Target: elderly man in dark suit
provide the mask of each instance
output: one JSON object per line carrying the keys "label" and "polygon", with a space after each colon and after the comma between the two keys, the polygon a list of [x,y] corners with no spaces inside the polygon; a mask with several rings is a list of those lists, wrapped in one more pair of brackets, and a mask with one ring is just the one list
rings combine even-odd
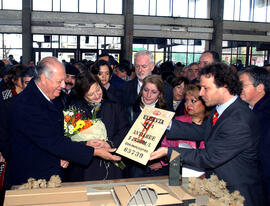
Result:
{"label": "elderly man in dark suit", "polygon": [[[93,156],[97,156],[109,160],[119,160],[120,157],[110,154],[115,150],[92,142],[83,143],[73,142],[68,138],[64,136],[63,114],[56,98],[60,95],[61,89],[65,87],[65,81],[66,75],[64,66],[54,57],[47,57],[41,60],[37,68],[37,76],[32,80],[24,91],[16,98],[12,106],[11,123],[11,142],[10,167],[11,181],[12,185],[25,183],[29,177],[40,179],[44,179],[48,180],[52,175],[62,175],[62,167],[66,167],[68,163],[66,160],[85,165],[89,164]],[[92,144],[95,148],[88,146]]]}
{"label": "elderly man in dark suit", "polygon": [[207,120],[200,126],[173,120],[170,130],[167,135],[167,139],[185,139],[189,136],[189,140],[205,140],[205,149],[192,150],[181,148],[160,148],[151,154],[151,159],[159,158],[166,155],[170,156],[173,149],[180,152],[184,164],[186,164],[214,172],[218,177],[226,182],[229,191],[239,190],[241,194],[245,197],[245,205],[254,206],[258,205],[263,206],[264,202],[261,180],[261,176],[259,168],[259,155],[258,151],[260,132],[256,117],[246,104],[237,96],[241,91],[241,84],[237,76],[227,65],[219,63],[204,67],[200,72],[200,84],[201,86],[200,95],[207,106],[217,106]]}
{"label": "elderly man in dark suit", "polygon": [[262,171],[263,186],[264,186],[266,196],[268,201],[267,205],[270,205],[270,144],[270,96],[269,92],[270,88],[270,83],[269,72],[264,68],[258,67],[253,68],[249,68],[245,70],[241,70],[239,73],[239,78],[242,84],[243,88],[241,95],[241,99],[249,104],[249,105],[258,118],[261,128],[261,132],[262,132],[260,140],[260,147],[259,147]]}
{"label": "elderly man in dark suit", "polygon": [[[126,109],[127,110],[129,109],[128,108],[133,106],[137,98],[140,91],[140,89],[143,83],[143,79],[148,76],[151,75],[155,65],[154,64],[154,57],[152,53],[146,50],[141,50],[136,53],[134,57],[135,66],[136,78],[127,82],[123,84],[122,89],[122,102]],[[166,82],[164,82],[164,98],[169,106],[170,109],[173,110],[173,96],[172,87]]]}

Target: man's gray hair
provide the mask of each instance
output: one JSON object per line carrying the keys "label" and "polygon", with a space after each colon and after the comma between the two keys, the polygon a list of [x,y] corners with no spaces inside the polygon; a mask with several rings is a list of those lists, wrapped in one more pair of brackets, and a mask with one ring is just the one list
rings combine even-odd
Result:
{"label": "man's gray hair", "polygon": [[141,50],[137,52],[136,52],[134,56],[134,63],[136,63],[136,60],[139,56],[146,55],[148,56],[150,64],[153,65],[154,65],[154,57],[153,53],[147,50]]}
{"label": "man's gray hair", "polygon": [[40,79],[41,74],[43,74],[49,79],[51,79],[52,76],[54,71],[53,72],[53,68],[55,64],[55,63],[59,63],[61,64],[57,58],[53,57],[46,57],[42,59],[38,64],[36,68],[36,73],[38,74],[36,74],[34,79],[35,81],[39,81]]}

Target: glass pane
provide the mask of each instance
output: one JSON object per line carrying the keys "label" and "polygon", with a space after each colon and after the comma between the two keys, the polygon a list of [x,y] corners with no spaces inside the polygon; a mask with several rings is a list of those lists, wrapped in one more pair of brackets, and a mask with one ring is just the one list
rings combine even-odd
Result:
{"label": "glass pane", "polygon": [[61,11],[64,12],[78,12],[78,0],[61,0]]}
{"label": "glass pane", "polygon": [[59,36],[57,35],[52,35],[52,48],[59,48]]}
{"label": "glass pane", "polygon": [[201,54],[194,54],[194,62],[199,62],[199,57],[200,59]]}
{"label": "glass pane", "polygon": [[195,16],[195,1],[189,1],[189,5],[188,16],[190,18],[194,18]]}
{"label": "glass pane", "polygon": [[37,0],[33,0],[33,10],[46,11],[52,11],[52,0],[41,0],[43,1]]}
{"label": "glass pane", "polygon": [[269,24],[270,21],[270,1],[267,7],[267,21]]}
{"label": "glass pane", "polygon": [[122,0],[106,0],[105,5],[105,13],[116,14],[122,14]]}
{"label": "glass pane", "polygon": [[265,22],[266,20],[266,5],[267,1],[262,1],[256,0],[255,2],[254,17],[254,21],[259,22]]}
{"label": "glass pane", "polygon": [[222,62],[229,64],[231,63],[231,55],[229,54],[222,54]]}
{"label": "glass pane", "polygon": [[5,54],[5,58],[9,58],[8,57],[11,53],[13,55],[15,60],[18,62],[20,62],[20,58],[22,55],[22,49],[10,49],[6,50]]}
{"label": "glass pane", "polygon": [[3,48],[3,34],[0,34],[0,48]]}
{"label": "glass pane", "polygon": [[52,53],[52,52],[41,52],[41,59],[45,58],[46,57],[54,55]]}
{"label": "glass pane", "polygon": [[241,60],[243,65],[246,65],[246,56],[244,55],[238,55],[238,57],[237,58]]}
{"label": "glass pane", "polygon": [[80,48],[89,49],[97,49],[97,37],[95,36],[81,36],[80,39]]}
{"label": "glass pane", "polygon": [[156,0],[150,0],[150,15],[151,15],[155,16],[156,14]]}
{"label": "glass pane", "polygon": [[240,15],[240,1],[239,0],[235,0],[234,7],[234,13],[235,11],[234,16],[234,20],[239,21]]}
{"label": "glass pane", "polygon": [[187,64],[186,57],[186,53],[172,53],[172,61],[177,62],[181,62],[181,63],[186,65]]}
{"label": "glass pane", "polygon": [[60,48],[77,48],[77,37],[75,36],[60,36]]}
{"label": "glass pane", "polygon": [[60,11],[60,0],[53,0],[53,11]]}
{"label": "glass pane", "polygon": [[4,34],[4,48],[22,48],[22,35],[20,34]]}
{"label": "glass pane", "polygon": [[62,62],[64,60],[66,62],[70,62],[71,59],[75,59],[75,56],[73,52],[58,52],[58,60]]}
{"label": "glass pane", "polygon": [[98,3],[97,8],[97,13],[104,13],[104,0],[97,0]]}
{"label": "glass pane", "polygon": [[194,40],[195,47],[194,48],[194,52],[199,53],[203,53],[205,50],[205,40]]}
{"label": "glass pane", "polygon": [[233,14],[234,8],[233,10],[234,6],[234,0],[224,0],[224,15],[223,13],[224,20],[233,20]]}
{"label": "glass pane", "polygon": [[193,53],[194,51],[194,40],[188,40],[188,53]]}
{"label": "glass pane", "polygon": [[157,16],[170,16],[172,15],[171,6],[171,0],[157,0]]}
{"label": "glass pane", "polygon": [[239,47],[238,49],[238,53],[241,54],[246,54],[247,48],[245,47]]}
{"label": "glass pane", "polygon": [[152,52],[156,51],[155,50],[155,44],[149,44],[148,46],[148,50]]}
{"label": "glass pane", "polygon": [[251,65],[263,66],[264,64],[264,56],[252,55]]}
{"label": "glass pane", "polygon": [[115,49],[120,50],[121,48],[121,38],[119,37],[106,37],[106,49]]}
{"label": "glass pane", "polygon": [[149,15],[148,11],[149,7],[149,1],[147,0],[134,0],[134,14],[137,15]]}
{"label": "glass pane", "polygon": [[188,55],[187,64],[190,64],[194,62],[194,54],[187,53],[189,54]]}
{"label": "glass pane", "polygon": [[0,51],[0,59],[3,59],[4,57],[3,53],[4,54],[3,52],[3,48],[1,48]]}
{"label": "glass pane", "polygon": [[98,49],[104,49],[105,47],[105,46],[104,43],[105,45],[104,37],[100,36],[98,38]]}
{"label": "glass pane", "polygon": [[96,61],[97,57],[97,53],[91,52],[83,52],[82,55],[82,59],[85,59],[89,61]]}
{"label": "glass pane", "polygon": [[250,18],[250,12],[249,14],[250,8],[250,0],[241,0],[241,7],[240,20],[243,21],[248,21],[252,20]]}
{"label": "glass pane", "polygon": [[[187,40],[177,40],[179,41],[178,44],[180,45],[172,46],[172,52],[187,52]],[[177,43],[175,42],[177,41],[173,40],[174,43]]]}
{"label": "glass pane", "polygon": [[195,18],[208,18],[208,14],[207,13],[208,9],[207,8],[208,4],[208,0],[197,0],[196,3],[196,11]]}
{"label": "glass pane", "polygon": [[22,10],[22,0],[2,0],[3,4],[3,9],[18,10]]}
{"label": "glass pane", "polygon": [[92,13],[96,13],[96,0],[80,0],[79,3],[80,4],[79,7],[79,12],[85,12]]}
{"label": "glass pane", "polygon": [[234,64],[236,64],[237,56],[238,55],[232,55],[231,63]]}
{"label": "glass pane", "polygon": [[157,52],[155,53],[154,54],[155,60],[155,64],[159,62],[163,62],[163,58],[164,54],[163,52]]}
{"label": "glass pane", "polygon": [[179,1],[175,0],[173,2],[173,16],[178,17],[187,17],[188,5],[188,0],[183,0]]}

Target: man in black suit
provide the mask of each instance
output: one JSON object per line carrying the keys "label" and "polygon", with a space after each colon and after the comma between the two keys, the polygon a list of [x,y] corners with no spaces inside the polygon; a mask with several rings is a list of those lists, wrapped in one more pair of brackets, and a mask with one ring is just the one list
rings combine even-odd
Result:
{"label": "man in black suit", "polygon": [[270,126],[269,128],[270,122],[270,96],[269,92],[270,86],[269,72],[264,68],[258,67],[251,68],[244,70],[239,71],[239,78],[242,84],[243,88],[241,95],[241,99],[249,104],[249,105],[258,118],[261,128],[261,132],[262,132],[260,140],[260,146],[259,148],[261,164],[262,172],[262,178],[266,196],[268,200],[267,205],[270,205],[270,160],[269,162],[270,156]]}
{"label": "man in black suit", "polygon": [[[61,91],[65,86],[65,81],[66,75],[64,66],[54,57],[47,57],[41,60],[37,68],[37,77],[31,80],[26,89],[17,96],[12,106],[11,119],[11,141],[10,164],[11,184],[13,185],[25,183],[31,177],[38,179],[44,179],[48,180],[52,175],[62,175],[62,167],[66,167],[68,163],[66,160],[87,166],[91,162],[92,156],[98,156],[107,160],[119,160],[120,157],[110,154],[116,149],[110,149],[104,145],[100,145],[100,141],[95,143],[89,141],[87,144],[78,142],[72,142],[69,138],[64,136],[64,119],[61,104],[56,99],[59,95]],[[94,148],[89,146],[94,146]]]}
{"label": "man in black suit", "polygon": [[[133,106],[135,102],[140,91],[140,89],[143,83],[143,79],[148,76],[151,75],[155,65],[154,62],[154,57],[152,53],[146,50],[141,50],[136,53],[134,57],[135,69],[136,74],[136,78],[127,82],[123,84],[122,89],[122,102],[128,112],[128,108]],[[170,109],[173,110],[173,96],[172,87],[166,82],[164,82],[164,98],[169,106]]]}
{"label": "man in black suit", "polygon": [[200,72],[200,84],[201,86],[200,95],[207,106],[217,106],[206,121],[201,125],[197,125],[173,120],[169,131],[167,135],[167,139],[185,139],[201,141],[205,141],[205,149],[192,150],[181,148],[166,148],[162,147],[151,154],[150,160],[158,158],[167,155],[169,158],[173,149],[180,152],[184,164],[187,164],[202,169],[209,170],[217,175],[219,179],[224,180],[227,184],[229,191],[239,190],[241,194],[245,197],[245,205],[253,206],[257,205],[264,206],[264,199],[261,182],[261,176],[259,168],[259,157],[258,150],[260,134],[259,126],[256,117],[246,104],[238,96],[241,91],[241,84],[236,74],[225,64],[218,63],[204,67]]}

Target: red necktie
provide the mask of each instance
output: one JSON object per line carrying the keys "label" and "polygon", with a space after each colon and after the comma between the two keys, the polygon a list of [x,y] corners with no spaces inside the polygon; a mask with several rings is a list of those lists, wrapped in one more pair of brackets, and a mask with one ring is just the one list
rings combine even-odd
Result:
{"label": "red necktie", "polygon": [[218,119],[218,115],[219,115],[217,111],[215,109],[215,112],[212,119],[212,125],[213,127]]}

